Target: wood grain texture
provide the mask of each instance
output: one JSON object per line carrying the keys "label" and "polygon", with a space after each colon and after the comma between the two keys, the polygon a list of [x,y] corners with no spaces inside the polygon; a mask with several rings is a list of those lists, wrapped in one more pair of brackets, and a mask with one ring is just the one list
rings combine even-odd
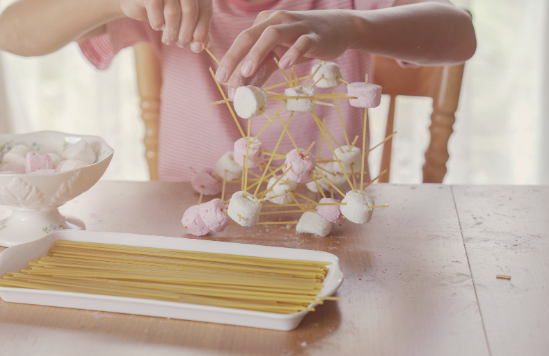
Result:
{"label": "wood grain texture", "polygon": [[[549,350],[549,262],[549,186],[532,187],[524,186],[502,187],[478,186],[455,186],[453,190],[474,281],[492,355],[497,356],[525,355],[534,356],[549,355]],[[511,280],[497,279],[498,274],[511,275]]]}
{"label": "wood grain texture", "polygon": [[147,160],[151,180],[158,180],[158,147],[159,125],[162,81],[161,74],[161,65],[153,46],[148,43],[141,42],[134,45],[138,90],[140,98],[140,105],[142,112],[142,116],[145,126],[145,135],[144,139],[145,149],[145,156]]}
{"label": "wood grain texture", "polygon": [[[462,240],[450,187],[437,185],[408,186],[375,185],[367,188],[379,204],[390,203],[390,208],[376,211],[371,223],[364,225],[347,224],[335,228],[330,238],[319,238],[289,230],[284,226],[228,227],[224,232],[205,239],[328,251],[340,257],[345,280],[337,295],[344,299],[339,302],[329,302],[307,315],[298,329],[290,332],[274,331],[187,321],[58,308],[11,304],[0,301],[0,354],[13,355],[34,353],[62,355],[200,355],[428,355],[489,355]],[[187,183],[147,182],[102,182],[61,209],[65,213],[77,216],[85,221],[89,230],[117,231],[182,237],[181,216],[187,207],[197,203],[198,196]],[[285,216],[290,221],[297,216]]]}
{"label": "wood grain texture", "polygon": [[[423,167],[423,183],[442,183],[447,170],[446,163],[449,159],[448,148],[448,141],[453,131],[452,127],[455,121],[455,114],[458,105],[464,68],[464,63],[455,66],[435,67],[401,68],[394,59],[380,56],[375,56],[375,74],[374,79],[375,83],[382,86],[382,93],[390,96],[390,104],[387,121],[386,136],[393,132],[396,101],[397,95],[431,97],[433,101],[433,112],[431,116],[430,133],[431,137],[429,145],[425,153],[425,163]],[[392,145],[392,139],[384,144],[380,171],[387,170],[387,174],[380,178],[380,182],[390,182],[390,172]]]}

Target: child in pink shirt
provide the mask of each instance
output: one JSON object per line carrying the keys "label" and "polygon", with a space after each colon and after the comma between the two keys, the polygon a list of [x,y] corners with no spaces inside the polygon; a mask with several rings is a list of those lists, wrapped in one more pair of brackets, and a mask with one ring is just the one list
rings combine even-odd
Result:
{"label": "child in pink shirt", "polygon": [[[269,0],[255,1],[233,0],[111,0],[50,0],[46,6],[42,0],[24,0],[11,5],[0,18],[0,49],[24,55],[38,55],[56,50],[71,41],[78,41],[83,53],[93,65],[100,69],[106,69],[118,51],[141,41],[151,42],[161,60],[163,83],[159,141],[159,177],[164,180],[190,180],[193,174],[190,168],[214,167],[215,163],[241,136],[225,105],[220,105],[208,108],[208,104],[222,99],[208,69],[213,68],[219,81],[228,83],[230,96],[239,85],[270,86],[284,81],[272,57],[280,58],[280,66],[286,69],[297,63],[296,69],[299,77],[308,75],[316,62],[309,59],[330,60],[339,63],[344,79],[348,82],[363,81],[365,73],[372,77],[372,53],[385,55],[423,65],[437,65],[464,61],[473,55],[476,44],[469,16],[446,1],[396,0]],[[319,129],[309,113],[295,113],[289,128],[297,144],[305,148],[313,141],[321,141]],[[361,132],[363,112],[341,100],[340,107],[350,141]],[[316,112],[341,145],[346,142],[335,108],[318,106]],[[261,137],[265,147],[274,148],[282,129],[280,124],[271,124]],[[266,118],[252,120],[252,136],[266,124]],[[286,136],[279,149],[288,152],[294,147]],[[203,49],[206,45],[221,62],[219,67]],[[266,113],[275,112],[281,104],[272,100]],[[322,156],[332,156],[324,143]],[[337,92],[346,92],[343,84],[335,88]],[[246,127],[246,120],[240,120],[242,127]]]}

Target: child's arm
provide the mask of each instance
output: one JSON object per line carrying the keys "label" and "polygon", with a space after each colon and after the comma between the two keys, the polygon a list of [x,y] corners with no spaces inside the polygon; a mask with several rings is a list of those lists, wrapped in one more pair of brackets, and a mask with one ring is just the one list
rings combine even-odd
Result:
{"label": "child's arm", "polygon": [[222,82],[228,81],[231,76],[231,87],[236,87],[245,83],[262,84],[276,68],[272,64],[272,56],[279,55],[281,68],[287,69],[297,62],[306,58],[325,60],[336,59],[349,49],[355,49],[386,56],[422,65],[441,65],[462,62],[470,58],[476,50],[476,40],[471,18],[467,12],[459,9],[445,0],[396,0],[394,7],[371,11],[341,10],[326,10],[295,12],[282,12],[278,11],[261,13],[253,26],[240,35],[223,58],[216,74],[217,79]]}
{"label": "child's arm", "polygon": [[0,16],[0,49],[16,54],[26,56],[44,55],[56,51],[70,42],[90,38],[106,31],[106,23],[117,18],[128,17],[138,20],[148,20],[154,30],[163,30],[162,41],[167,44],[176,44],[183,47],[192,42],[191,48],[198,53],[209,40],[209,27],[212,15],[211,0],[24,0],[20,0],[8,7]]}

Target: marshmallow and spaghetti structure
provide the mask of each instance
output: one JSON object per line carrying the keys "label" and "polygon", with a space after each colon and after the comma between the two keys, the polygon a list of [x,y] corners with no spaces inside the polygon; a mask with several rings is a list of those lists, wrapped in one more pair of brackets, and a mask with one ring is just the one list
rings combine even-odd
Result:
{"label": "marshmallow and spaghetti structure", "polygon": [[156,300],[212,306],[282,314],[289,314],[304,311],[314,311],[314,306],[329,300],[340,300],[340,297],[318,297],[330,267],[330,262],[294,260],[157,248],[84,242],[56,240],[46,255],[30,261],[28,267],[20,271],[6,272],[0,280],[0,286],[7,287],[94,294]]}
{"label": "marshmallow and spaghetti structure", "polygon": [[[224,221],[232,219],[231,225],[249,226],[276,224],[296,225],[296,231],[321,236],[328,236],[334,223],[340,225],[347,221],[360,224],[370,222],[374,209],[388,206],[378,204],[363,190],[380,177],[364,183],[365,162],[370,151],[392,138],[394,133],[370,150],[365,150],[368,120],[368,108],[379,106],[381,98],[381,86],[369,83],[367,74],[365,82],[347,83],[344,79],[337,63],[321,61],[313,67],[310,76],[298,78],[294,67],[286,72],[279,67],[286,82],[265,88],[247,85],[236,89],[233,102],[234,111],[220,83],[215,82],[223,99],[210,105],[226,104],[243,136],[234,143],[233,151],[224,154],[216,164],[215,174],[204,175],[204,169],[199,171],[196,176],[197,180],[209,180],[210,184],[201,186],[193,179],[193,186],[200,195],[198,207],[190,207],[184,225],[188,233],[200,236],[211,231],[221,231],[227,224],[223,222],[218,230],[213,230],[200,223],[199,209],[203,197],[220,186],[215,183],[216,177],[222,179],[221,200],[227,204],[227,209],[221,210],[227,219],[218,214],[216,219]],[[311,118],[317,125],[322,139],[317,145],[319,149],[316,157],[311,151],[316,142],[312,142],[308,148],[298,147],[288,128],[295,112],[310,112]],[[364,108],[364,117],[361,148],[355,146],[360,136],[349,141],[339,105],[348,99],[351,106]],[[345,144],[338,142],[315,112],[317,105],[325,105],[334,107],[344,132]],[[259,137],[270,125],[282,124],[282,131],[274,148],[264,146]],[[262,215],[266,217],[272,214],[289,214],[297,212],[303,213],[299,221],[259,221]],[[251,120],[264,120],[268,119],[262,129],[253,137],[250,132]],[[240,188],[225,202],[225,190],[228,183],[240,183]],[[316,201],[296,192],[301,185],[318,194]],[[279,151],[279,145],[286,135],[295,148],[288,152]],[[267,113],[267,104],[272,101],[281,103],[275,113]],[[331,150],[331,157],[320,157],[322,143]],[[347,86],[347,93],[336,93],[333,88],[343,84]],[[240,126],[236,115],[247,121],[247,132]],[[316,94],[315,88],[329,88],[332,93]],[[283,208],[288,210],[265,210],[270,207]],[[284,86],[283,92],[271,91]],[[284,112],[288,113],[287,118],[283,120]],[[209,68],[214,80],[213,70]],[[283,161],[282,165],[276,161]]]}

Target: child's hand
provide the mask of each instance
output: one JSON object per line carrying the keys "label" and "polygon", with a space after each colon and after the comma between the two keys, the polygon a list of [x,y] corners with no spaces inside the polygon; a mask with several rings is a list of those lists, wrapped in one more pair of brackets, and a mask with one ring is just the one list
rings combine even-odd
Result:
{"label": "child's hand", "polygon": [[200,52],[210,42],[209,31],[210,24],[212,17],[212,0],[119,0],[121,9],[126,16],[134,19],[143,21],[148,20],[153,29],[158,31],[163,30],[162,42],[169,45],[175,43],[181,47],[191,44],[191,49],[195,52]]}
{"label": "child's hand", "polygon": [[231,79],[230,83],[232,88],[249,83],[255,85],[262,85],[276,69],[273,58],[275,53],[280,59],[279,64],[282,69],[287,69],[304,59],[332,60],[341,56],[347,49],[352,48],[356,23],[353,17],[352,11],[340,10],[317,10],[300,12],[274,11],[266,11],[259,14],[254,25],[240,34],[222,60],[216,74],[216,79],[221,82],[226,82]]}

